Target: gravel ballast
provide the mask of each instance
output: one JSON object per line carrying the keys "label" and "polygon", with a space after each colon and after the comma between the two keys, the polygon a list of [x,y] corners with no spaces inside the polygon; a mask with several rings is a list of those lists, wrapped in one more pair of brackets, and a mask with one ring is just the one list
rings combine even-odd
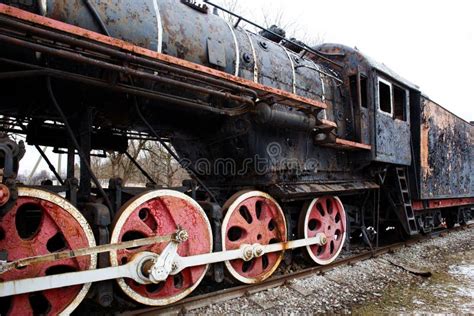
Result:
{"label": "gravel ballast", "polygon": [[[399,250],[392,254],[386,254],[373,259],[359,262],[352,266],[341,266],[327,272],[323,275],[315,275],[307,278],[295,280],[285,286],[264,291],[245,297],[231,300],[191,311],[192,314],[262,313],[266,314],[285,313],[390,313],[474,313],[474,227],[447,234],[443,237],[436,237]],[[430,277],[420,276],[417,271],[432,273]]]}

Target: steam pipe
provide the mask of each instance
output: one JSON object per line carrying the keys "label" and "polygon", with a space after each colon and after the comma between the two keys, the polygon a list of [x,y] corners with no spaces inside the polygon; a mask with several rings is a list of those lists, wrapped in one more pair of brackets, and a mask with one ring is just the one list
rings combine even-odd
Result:
{"label": "steam pipe", "polygon": [[[148,98],[179,105],[194,110],[205,111],[220,115],[233,116],[241,115],[249,110],[246,106],[233,109],[221,109],[215,108],[208,104],[199,103],[181,98],[147,90],[122,84],[114,85],[102,80],[89,78],[81,75],[73,74],[58,70],[42,68],[43,67],[26,64],[21,62],[11,61],[7,59],[0,58],[0,61],[23,67],[28,67],[39,71],[35,74],[39,76],[50,76],[55,78],[77,82],[115,91]],[[24,71],[19,71],[20,75],[26,72]]]}
{"label": "steam pipe", "polygon": [[171,79],[159,77],[155,75],[121,66],[110,64],[106,62],[86,57],[82,55],[62,50],[44,46],[15,38],[6,35],[0,34],[0,41],[6,42],[10,44],[19,46],[43,53],[54,55],[58,57],[69,59],[77,62],[84,63],[113,71],[115,71],[145,79],[171,85],[185,89],[216,96],[222,98],[239,102],[245,104],[254,105],[254,101],[248,98],[237,96],[227,92],[216,91],[206,88],[186,83]]}
{"label": "steam pipe", "polygon": [[22,30],[31,34],[35,34],[47,37],[52,40],[66,43],[75,46],[84,48],[93,51],[97,51],[108,55],[126,60],[130,62],[145,65],[152,68],[157,68],[176,73],[188,78],[192,78],[206,82],[216,86],[223,87],[245,94],[249,94],[255,99],[258,97],[256,92],[250,89],[246,88],[208,76],[203,75],[187,70],[164,64],[156,61],[122,52],[118,50],[109,48],[70,36],[49,31],[45,29],[39,28],[12,20],[3,18],[0,18],[0,22],[12,26],[18,30]]}

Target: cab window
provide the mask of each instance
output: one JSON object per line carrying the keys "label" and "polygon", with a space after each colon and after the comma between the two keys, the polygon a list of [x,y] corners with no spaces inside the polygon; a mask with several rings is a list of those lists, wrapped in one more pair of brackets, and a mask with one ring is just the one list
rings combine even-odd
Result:
{"label": "cab window", "polygon": [[407,97],[408,93],[407,90],[399,86],[381,78],[378,78],[378,82],[379,110],[391,116],[395,119],[406,121],[407,119]]}
{"label": "cab window", "polygon": [[392,88],[390,83],[382,80],[383,79],[379,79],[379,107],[381,111],[387,113],[391,115],[392,113],[392,103],[391,88]]}

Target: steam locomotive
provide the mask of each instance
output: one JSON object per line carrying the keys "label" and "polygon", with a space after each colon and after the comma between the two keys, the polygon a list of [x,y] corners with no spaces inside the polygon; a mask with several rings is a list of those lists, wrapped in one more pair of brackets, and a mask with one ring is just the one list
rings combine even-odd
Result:
{"label": "steam locomotive", "polygon": [[[246,19],[236,15],[235,25],[221,18],[216,5],[179,0],[0,0],[0,104],[1,126],[0,153],[3,172],[0,196],[0,314],[68,314],[80,306],[133,308],[139,305],[168,305],[189,295],[205,277],[221,283],[227,274],[244,283],[262,282],[274,273],[282,261],[298,260],[298,253],[305,252],[315,264],[326,265],[335,260],[352,235],[362,234],[364,241],[374,247],[390,232],[409,237],[446,225],[464,224],[471,219],[474,204],[473,125],[446,110],[421,92],[420,88],[356,49],[336,44],[324,44],[311,48],[298,41],[286,38],[281,29],[273,28],[254,33],[239,26]],[[130,141],[145,139],[160,143],[189,174],[189,178],[178,188],[163,188],[126,152]],[[17,180],[18,169],[26,149],[21,138],[41,151],[43,145],[68,156],[67,174],[65,178],[49,163],[59,185],[26,186]],[[145,188],[128,187],[115,177],[104,188],[91,167],[91,154],[98,150],[125,154],[150,181]],[[76,156],[80,161],[80,172],[75,171]]]}

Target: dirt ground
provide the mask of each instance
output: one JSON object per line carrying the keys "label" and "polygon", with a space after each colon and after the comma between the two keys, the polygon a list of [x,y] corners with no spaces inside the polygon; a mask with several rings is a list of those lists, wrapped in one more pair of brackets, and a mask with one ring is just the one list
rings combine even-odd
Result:
{"label": "dirt ground", "polygon": [[[434,238],[402,249],[392,254],[388,254],[350,266],[336,268],[324,274],[297,280],[286,286],[265,291],[243,298],[236,299],[192,311],[189,314],[222,314],[235,313],[258,314],[343,313],[370,314],[391,313],[443,313],[470,314],[474,313],[474,227],[449,234],[442,238]],[[413,274],[415,270],[432,273],[429,277]]]}

